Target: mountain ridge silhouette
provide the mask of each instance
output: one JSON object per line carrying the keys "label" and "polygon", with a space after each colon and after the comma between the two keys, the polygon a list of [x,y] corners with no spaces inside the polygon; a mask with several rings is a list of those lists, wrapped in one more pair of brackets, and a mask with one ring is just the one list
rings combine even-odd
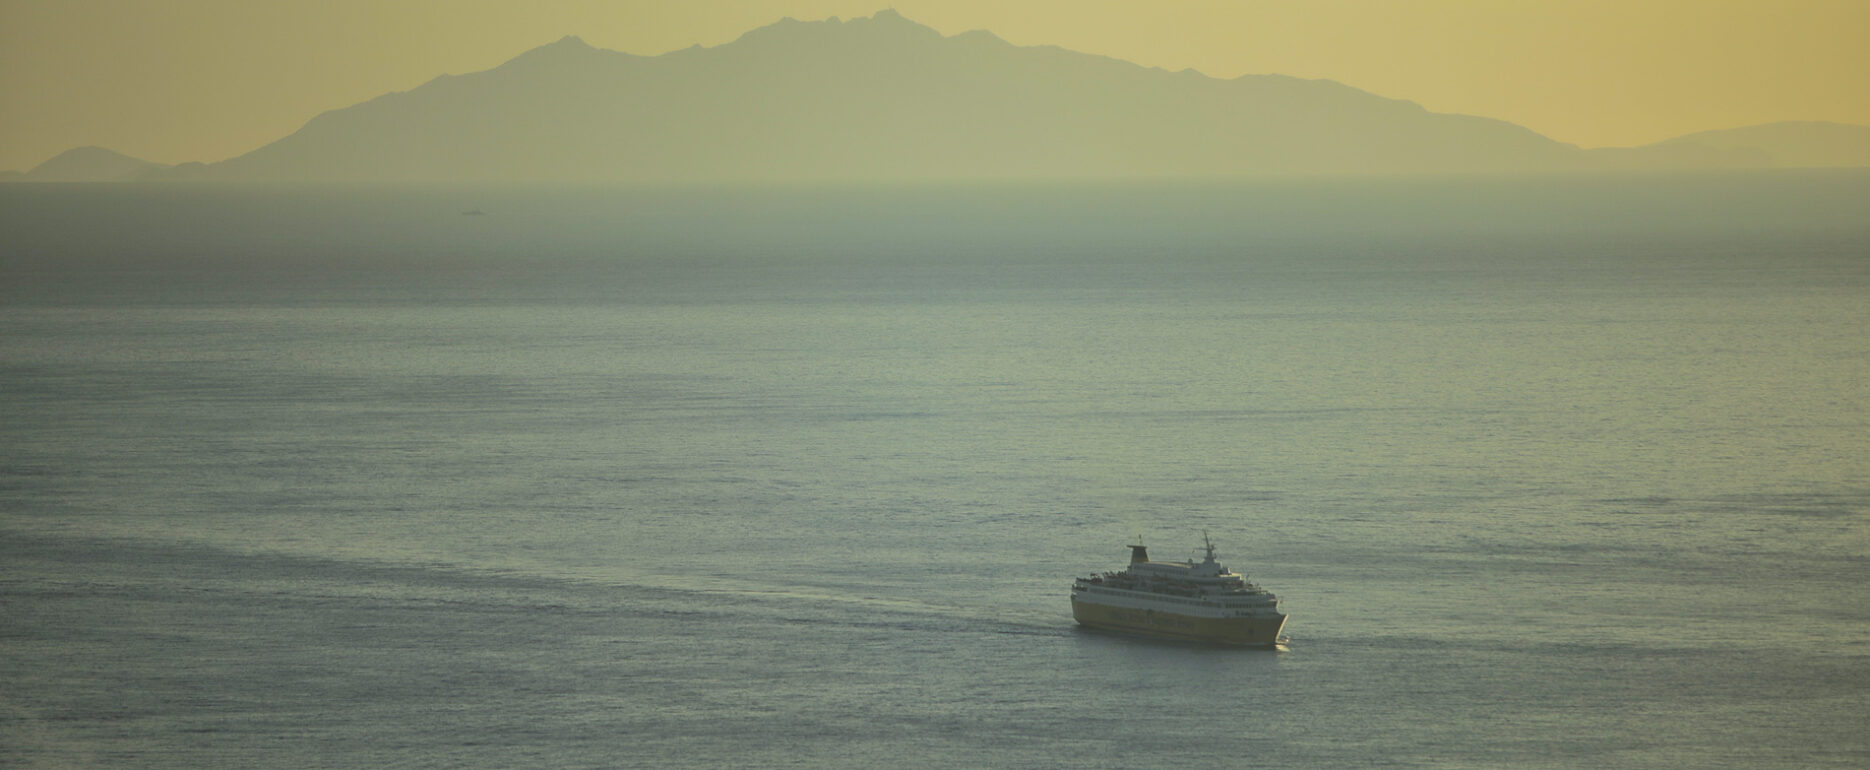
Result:
{"label": "mountain ridge silhouette", "polygon": [[1825,157],[1870,158],[1870,127],[1837,126],[1822,153],[1797,152],[1798,128],[1704,132],[1638,148],[1584,150],[1503,120],[1432,112],[1413,102],[1379,96],[1334,81],[1259,74],[1220,80],[1192,70],[1171,71],[1051,46],[1017,46],[981,29],[948,36],[887,9],[869,17],[805,21],[789,18],[748,31],[729,43],[644,56],[596,48],[574,35],[528,50],[489,70],[453,75],[320,114],[287,136],[224,162],[129,169],[132,178],[313,182],[801,182],[1112,178],[1228,178],[1278,175],[1550,172],[1825,165]]}
{"label": "mountain ridge silhouette", "polygon": [[890,11],[851,21],[782,21],[752,30],[728,44],[645,57],[594,49],[573,37],[534,49],[488,71],[444,78],[319,116],[291,136],[206,169],[210,177],[332,181],[799,181],[1112,177],[1201,177],[1283,174],[1558,169],[1575,149],[1499,120],[1432,114],[1414,103],[1381,98],[1334,82],[1263,75],[1221,80],[1045,46],[1020,48],[982,31],[949,37]]}

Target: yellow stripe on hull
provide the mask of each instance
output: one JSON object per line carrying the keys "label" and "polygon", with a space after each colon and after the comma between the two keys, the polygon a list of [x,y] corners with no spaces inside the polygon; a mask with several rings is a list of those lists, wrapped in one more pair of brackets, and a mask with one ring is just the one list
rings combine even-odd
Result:
{"label": "yellow stripe on hull", "polygon": [[1286,616],[1213,618],[1182,615],[1164,611],[1112,606],[1079,601],[1073,596],[1072,606],[1074,618],[1078,623],[1087,627],[1136,633],[1168,638],[1250,646],[1276,646]]}

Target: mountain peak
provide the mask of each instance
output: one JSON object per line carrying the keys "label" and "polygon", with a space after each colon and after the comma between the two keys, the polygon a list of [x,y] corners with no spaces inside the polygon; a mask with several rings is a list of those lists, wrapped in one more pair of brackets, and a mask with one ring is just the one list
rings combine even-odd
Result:
{"label": "mountain peak", "polygon": [[585,60],[596,54],[616,53],[593,47],[576,34],[565,36],[554,42],[531,49],[510,60],[507,64],[512,65],[519,63],[531,64],[539,62],[563,62],[570,63]]}
{"label": "mountain peak", "polygon": [[908,34],[936,38],[943,37],[939,31],[903,16],[893,9],[883,9],[866,18],[858,18],[850,20],[851,25],[860,27],[872,27],[901,34]]}
{"label": "mountain peak", "polygon": [[872,16],[845,20],[834,16],[818,21],[804,21],[791,17],[785,17],[774,23],[744,33],[736,42],[775,39],[790,39],[800,36],[822,37],[830,35],[846,35],[858,32],[935,39],[943,38],[939,31],[909,19],[892,9],[876,11]]}
{"label": "mountain peak", "polygon": [[921,28],[926,28],[924,25],[906,18],[893,8],[886,8],[876,12],[870,17],[852,20],[856,22],[868,21],[873,23],[899,25]]}
{"label": "mountain peak", "polygon": [[86,182],[131,180],[166,166],[125,155],[109,149],[95,146],[86,146],[68,150],[40,164],[21,178],[32,181]]}

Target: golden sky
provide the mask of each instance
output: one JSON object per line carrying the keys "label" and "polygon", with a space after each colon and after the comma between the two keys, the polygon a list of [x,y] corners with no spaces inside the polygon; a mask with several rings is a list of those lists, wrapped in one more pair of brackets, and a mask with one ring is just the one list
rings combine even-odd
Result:
{"label": "golden sky", "polygon": [[727,43],[746,30],[786,18],[865,17],[891,4],[906,17],[950,34],[985,28],[1018,45],[1055,45],[1170,69],[1192,67],[1214,77],[1272,73],[1334,80],[1385,96],[1413,100],[1432,110],[1500,118],[1584,147],[1637,145],[1696,131],[1784,120],[1826,120],[1870,125],[1870,0],[530,0],[0,0],[0,169],[24,170],[67,148],[96,144],[160,162],[213,161],[243,153],[290,133],[319,112],[421,84],[437,75],[485,70],[535,46],[575,33],[594,46],[642,54]]}

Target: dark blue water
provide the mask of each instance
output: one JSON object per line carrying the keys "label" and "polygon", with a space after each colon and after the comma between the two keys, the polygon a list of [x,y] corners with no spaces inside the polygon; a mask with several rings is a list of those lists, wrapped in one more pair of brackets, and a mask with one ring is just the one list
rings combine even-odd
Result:
{"label": "dark blue water", "polygon": [[[1289,767],[1860,767],[1870,762],[1870,334],[1870,175],[1847,173],[1597,179],[1282,182],[1249,185],[760,190],[387,190],[6,186],[0,201],[0,764],[29,767],[1133,766],[1144,763]],[[1119,566],[1139,533],[1160,559],[1186,557],[1207,530],[1229,564],[1285,598],[1291,647],[1272,653],[1153,642],[1075,630],[1065,596],[1072,576]]]}

